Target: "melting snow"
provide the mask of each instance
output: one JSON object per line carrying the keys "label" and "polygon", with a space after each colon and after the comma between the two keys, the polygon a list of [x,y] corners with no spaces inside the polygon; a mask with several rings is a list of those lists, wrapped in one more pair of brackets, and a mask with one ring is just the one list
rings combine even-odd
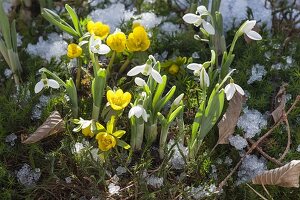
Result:
{"label": "melting snow", "polygon": [[264,66],[257,64],[253,66],[251,71],[251,75],[248,81],[246,82],[249,84],[251,84],[256,81],[261,81],[263,76],[265,76],[267,72],[264,67]]}
{"label": "melting snow", "polygon": [[17,136],[13,133],[9,135],[5,138],[5,142],[10,143],[11,146],[14,146],[15,145],[15,141],[17,138]]}
{"label": "melting snow", "polygon": [[242,137],[238,135],[234,136],[230,136],[229,139],[230,144],[236,148],[234,149],[240,150],[244,149],[247,145],[248,144],[246,140],[247,139],[245,139]]}
{"label": "melting snow", "polygon": [[[184,156],[187,156],[188,152],[188,151],[187,147],[184,147],[182,143],[179,143],[175,145],[174,146],[175,142],[174,140],[170,140],[168,144],[168,149],[170,149],[173,145],[173,149],[172,149],[174,152],[170,160],[172,167],[172,168],[177,169],[183,169],[185,166],[184,158],[182,156],[180,152],[182,152]],[[180,150],[179,152],[179,147],[180,149]]]}
{"label": "melting snow", "polygon": [[32,169],[29,165],[25,163],[20,170],[16,172],[16,175],[19,182],[26,187],[34,186],[39,179],[41,175],[40,169],[38,168]]}

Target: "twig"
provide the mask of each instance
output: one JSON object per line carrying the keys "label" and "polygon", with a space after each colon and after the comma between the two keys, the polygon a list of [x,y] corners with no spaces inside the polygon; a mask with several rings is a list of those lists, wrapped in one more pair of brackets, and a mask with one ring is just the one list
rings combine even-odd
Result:
{"label": "twig", "polygon": [[[256,149],[261,155],[270,161],[274,163],[279,166],[283,166],[283,164],[278,160],[273,157],[272,157],[265,152],[263,151],[261,147],[257,146]],[[249,138],[249,139],[246,140],[252,145],[256,142],[254,141],[253,140]]]}
{"label": "twig", "polygon": [[221,191],[222,187],[226,184],[228,180],[238,168],[246,156],[250,154],[254,149],[256,149],[259,144],[267,137],[281,124],[282,120],[285,120],[289,113],[294,109],[296,105],[300,100],[300,95],[298,95],[295,100],[294,102],[290,108],[286,113],[285,115],[281,116],[281,118],[272,126],[270,130],[266,132],[263,136],[259,138],[259,140],[252,145],[246,153],[240,160],[232,170],[219,185],[217,189],[219,191]]}
{"label": "twig", "polygon": [[291,140],[290,128],[289,123],[287,117],[284,119],[284,121],[286,124],[286,128],[288,136],[288,139],[286,148],[284,152],[280,158],[278,160],[281,162],[285,157],[289,151],[290,150]]}

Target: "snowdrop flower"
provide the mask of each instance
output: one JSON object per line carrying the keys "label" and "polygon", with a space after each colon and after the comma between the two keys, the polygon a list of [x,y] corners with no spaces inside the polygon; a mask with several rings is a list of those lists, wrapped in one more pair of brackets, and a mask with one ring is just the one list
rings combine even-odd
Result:
{"label": "snowdrop flower", "polygon": [[36,84],[34,89],[35,93],[39,93],[43,88],[47,88],[51,87],[52,88],[57,89],[59,88],[59,84],[56,80],[52,79],[43,78]]}
{"label": "snowdrop flower", "polygon": [[256,23],[256,20],[248,20],[242,25],[241,30],[242,32],[247,35],[250,39],[255,40],[261,40],[262,38],[260,34],[252,30],[254,27]]}
{"label": "snowdrop flower", "polygon": [[198,27],[202,24],[204,29],[211,35],[213,35],[215,34],[215,30],[213,26],[208,22],[203,19],[202,20],[202,16],[207,15],[209,14],[205,6],[199,6],[197,9],[196,14],[190,13],[184,15],[183,18],[183,19],[186,23],[193,24],[197,27]]}
{"label": "snowdrop flower", "polygon": [[245,94],[243,89],[238,85],[232,82],[234,81],[232,79],[231,82],[225,87],[225,91],[226,97],[228,101],[233,97],[236,91],[237,91],[242,95],[244,95]]}
{"label": "snowdrop flower", "polygon": [[146,111],[142,106],[143,105],[139,105],[132,107],[129,112],[128,117],[128,118],[132,118],[130,117],[134,116],[138,118],[142,117],[145,122],[147,122],[148,115]]}
{"label": "snowdrop flower", "polygon": [[127,74],[129,76],[134,76],[140,73],[141,73],[146,76],[152,76],[152,77],[156,82],[161,83],[162,81],[162,77],[159,73],[159,72],[152,68],[152,62],[150,58],[149,58],[146,63],[146,64],[138,66],[135,67],[130,70]]}
{"label": "snowdrop flower", "polygon": [[172,105],[177,106],[179,105],[184,96],[184,93],[180,94],[173,102]]}
{"label": "snowdrop flower", "polygon": [[102,44],[101,38],[93,35],[91,36],[90,45],[90,49],[93,53],[97,53],[101,55],[102,55],[106,54],[110,52],[110,48],[105,44]]}
{"label": "snowdrop flower", "polygon": [[187,68],[194,71],[194,75],[200,77],[200,84],[201,88],[208,87],[209,87],[210,83],[209,77],[205,69],[202,65],[203,64],[192,63],[188,65]]}
{"label": "snowdrop flower", "polygon": [[147,84],[142,78],[136,77],[134,81],[135,81],[136,85],[140,86],[141,87],[145,86]]}

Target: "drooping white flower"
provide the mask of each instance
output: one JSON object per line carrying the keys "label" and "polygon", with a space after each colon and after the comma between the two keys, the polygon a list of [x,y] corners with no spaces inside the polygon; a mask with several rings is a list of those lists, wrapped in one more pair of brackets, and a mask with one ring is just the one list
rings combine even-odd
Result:
{"label": "drooping white flower", "polygon": [[145,86],[147,83],[146,84],[145,80],[141,79],[143,78],[136,77],[134,81],[135,81],[136,85],[137,85],[141,87]]}
{"label": "drooping white flower", "polygon": [[177,106],[179,105],[184,96],[184,93],[180,94],[173,102],[172,105]]}
{"label": "drooping white flower", "polygon": [[96,36],[92,35],[90,41],[90,48],[91,52],[96,53],[102,55],[106,54],[110,52],[110,48],[105,44],[102,44],[102,42],[100,38],[98,37],[94,37]]}
{"label": "drooping white flower", "polygon": [[242,95],[244,95],[245,94],[243,89],[238,85],[232,82],[230,83],[225,87],[225,91],[226,97],[228,101],[233,97],[236,91],[237,91]]}
{"label": "drooping white flower", "polygon": [[147,112],[146,111],[143,107],[142,105],[139,105],[132,107],[129,112],[128,116],[130,119],[133,115],[134,116],[138,118],[142,117],[145,122],[147,122],[148,116]]}
{"label": "drooping white flower", "polygon": [[202,24],[204,29],[211,35],[213,35],[215,34],[215,30],[213,26],[208,22],[203,19],[202,18],[202,17],[207,15],[208,13],[208,12],[205,6],[199,6],[197,9],[196,14],[190,13],[184,15],[183,18],[183,19],[186,23],[193,24],[197,27],[198,27]]}
{"label": "drooping white flower", "polygon": [[252,30],[254,27],[256,23],[256,20],[247,20],[242,26],[241,31],[242,29],[242,32],[246,34],[250,39],[255,40],[261,40],[262,38],[260,34],[253,30]]}
{"label": "drooping white flower", "polygon": [[194,71],[194,75],[197,76],[199,76],[200,80],[200,84],[201,88],[208,87],[209,87],[210,83],[209,77],[205,69],[202,65],[203,64],[192,63],[188,65],[187,68]]}
{"label": "drooping white flower", "polygon": [[35,93],[39,93],[43,88],[47,88],[51,87],[52,88],[57,89],[59,88],[59,84],[56,80],[52,79],[43,78],[36,84],[34,89]]}
{"label": "drooping white flower", "polygon": [[162,77],[159,73],[159,72],[152,68],[152,63],[149,59],[146,63],[147,64],[137,66],[131,69],[127,74],[129,76],[134,76],[140,73],[141,73],[146,76],[152,76],[152,77],[156,82],[161,83],[162,81]]}

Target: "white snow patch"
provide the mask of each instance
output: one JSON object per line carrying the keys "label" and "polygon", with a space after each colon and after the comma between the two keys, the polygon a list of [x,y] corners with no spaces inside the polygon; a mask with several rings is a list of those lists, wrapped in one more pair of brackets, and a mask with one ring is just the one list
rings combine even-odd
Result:
{"label": "white snow patch", "polygon": [[[183,157],[182,156],[182,155],[186,157],[188,154],[188,148],[186,147],[181,143],[179,143],[175,145],[174,146],[175,142],[174,140],[170,140],[168,144],[168,149],[170,149],[173,145],[173,149],[172,149],[174,152],[170,160],[172,167],[172,168],[177,169],[183,169],[185,166],[186,165]],[[183,153],[181,154],[180,151]]]}
{"label": "white snow patch", "polygon": [[15,144],[15,140],[17,139],[17,135],[16,135],[13,133],[9,135],[5,138],[5,142],[10,143],[11,146],[14,146]]}
{"label": "white snow patch", "polygon": [[231,145],[235,147],[235,149],[240,150],[244,149],[247,145],[248,144],[245,138],[242,137],[238,135],[234,136],[231,136],[228,138]]}
{"label": "white snow patch", "polygon": [[116,171],[117,175],[121,175],[127,172],[126,168],[121,166],[118,166],[116,169]]}
{"label": "white snow patch", "polygon": [[134,22],[137,22],[144,26],[145,28],[149,29],[153,28],[157,26],[161,23],[162,19],[162,17],[159,17],[155,14],[151,12],[145,12],[147,13],[143,13],[139,15],[133,16],[134,20],[135,18]]}
{"label": "white snow patch", "polygon": [[62,35],[60,35],[56,33],[50,33],[47,40],[45,40],[40,36],[38,41],[37,44],[28,44],[28,45],[25,51],[31,55],[38,56],[50,62],[53,57],[56,61],[60,61],[60,57],[67,54],[67,48],[68,44],[63,39]]}
{"label": "white snow patch", "polygon": [[245,131],[245,138],[251,138],[260,133],[261,129],[262,129],[267,126],[267,121],[263,115],[258,111],[254,109],[250,109],[250,111],[247,107],[243,110],[244,114],[241,116],[240,116],[238,121],[237,126]]}
{"label": "white snow patch", "polygon": [[109,193],[112,194],[118,194],[120,189],[120,186],[117,185],[113,183],[111,183],[108,185]]}
{"label": "white snow patch", "polygon": [[264,66],[257,64],[253,66],[251,71],[251,75],[248,81],[246,82],[249,84],[251,84],[256,81],[261,81],[263,76],[265,76],[267,72],[264,67]]}
{"label": "white snow patch", "polygon": [[213,193],[217,193],[216,192],[217,187],[213,184],[212,184],[208,186],[204,186],[200,185],[197,187],[192,187],[194,186],[190,187],[188,185],[185,189],[186,192],[187,190],[188,195],[194,199],[201,199],[205,197],[211,196]]}
{"label": "white snow patch", "polygon": [[7,68],[4,70],[4,75],[6,78],[7,79],[11,78],[11,77],[13,73],[11,69]]}
{"label": "white snow patch", "polygon": [[296,150],[296,151],[300,153],[300,146],[299,144]]}
{"label": "white snow patch", "polygon": [[16,172],[16,175],[19,182],[26,187],[29,187],[34,186],[39,179],[41,175],[41,172],[39,168],[32,169],[29,165],[25,163],[20,170]]}
{"label": "white snow patch", "polygon": [[157,177],[154,175],[150,175],[152,176],[146,177],[147,186],[148,185],[150,185],[155,188],[160,188],[163,184],[163,177]]}
{"label": "white snow patch", "polygon": [[163,33],[170,35],[172,35],[172,34],[181,32],[182,29],[179,28],[181,27],[177,24],[175,24],[171,22],[165,22],[161,24],[160,29]]}

